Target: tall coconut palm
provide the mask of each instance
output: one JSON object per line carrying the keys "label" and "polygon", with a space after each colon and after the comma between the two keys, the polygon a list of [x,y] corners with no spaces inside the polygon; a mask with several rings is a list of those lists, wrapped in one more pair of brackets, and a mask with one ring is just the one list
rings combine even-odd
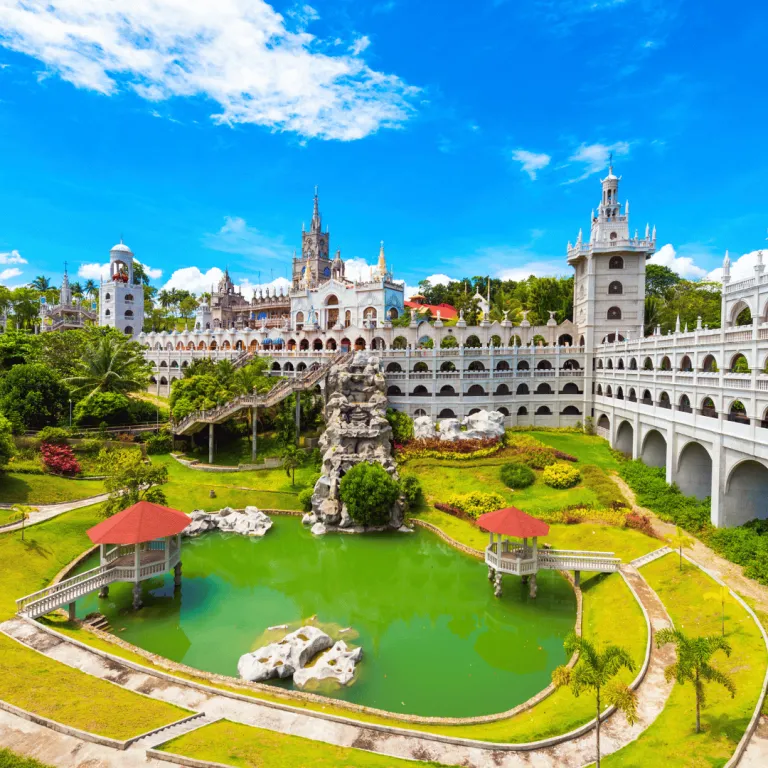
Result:
{"label": "tall coconut palm", "polygon": [[671,642],[675,644],[677,652],[677,661],[665,668],[665,677],[667,681],[675,679],[678,684],[693,683],[696,703],[696,733],[701,733],[700,709],[706,705],[704,682],[716,682],[726,688],[734,698],[736,690],[733,680],[723,672],[711,666],[710,660],[716,651],[721,650],[729,657],[731,653],[731,645],[724,637],[715,635],[696,637],[689,637],[680,630],[667,628],[657,632],[655,636],[657,648]]}
{"label": "tall coconut palm", "polygon": [[148,378],[148,364],[140,352],[129,343],[117,339],[113,336],[105,336],[84,350],[77,375],[64,380],[72,389],[74,394],[89,396],[98,392],[126,392],[138,390],[146,386]]}
{"label": "tall coconut palm", "polygon": [[557,688],[568,686],[576,698],[585,690],[594,691],[596,696],[596,764],[599,768],[601,760],[600,749],[600,716],[603,703],[614,706],[623,713],[630,725],[637,721],[637,695],[629,686],[614,678],[623,668],[634,672],[635,665],[629,653],[622,647],[610,645],[600,651],[589,641],[571,632],[565,639],[564,647],[569,656],[578,651],[579,656],[577,662],[572,668],[561,666],[554,670],[552,676],[553,682]]}
{"label": "tall coconut palm", "polygon": [[84,284],[83,291],[93,299],[97,296],[99,291],[99,287],[93,279],[87,279]]}
{"label": "tall coconut palm", "polygon": [[44,292],[50,289],[51,285],[51,280],[43,275],[39,275],[32,280],[29,285],[33,288],[41,292]]}
{"label": "tall coconut palm", "polygon": [[71,290],[73,296],[78,298],[83,296],[84,292],[82,284],[78,281],[74,281],[70,286]]}

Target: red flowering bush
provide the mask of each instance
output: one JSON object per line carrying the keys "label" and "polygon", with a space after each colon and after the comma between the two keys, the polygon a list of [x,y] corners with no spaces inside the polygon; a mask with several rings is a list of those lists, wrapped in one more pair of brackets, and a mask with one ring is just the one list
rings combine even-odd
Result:
{"label": "red flowering bush", "polygon": [[415,458],[466,459],[480,458],[494,454],[504,446],[503,441],[498,438],[445,441],[435,438],[413,439],[406,444],[395,443],[395,450],[400,460]]}
{"label": "red flowering bush", "polygon": [[625,523],[626,527],[638,530],[645,534],[654,538],[661,538],[657,532],[653,527],[651,519],[647,516],[636,512],[629,512],[626,516]]}
{"label": "red flowering bush", "polygon": [[45,466],[50,472],[63,475],[74,475],[80,472],[81,468],[71,448],[66,445],[59,445],[43,442],[40,449],[42,459]]}

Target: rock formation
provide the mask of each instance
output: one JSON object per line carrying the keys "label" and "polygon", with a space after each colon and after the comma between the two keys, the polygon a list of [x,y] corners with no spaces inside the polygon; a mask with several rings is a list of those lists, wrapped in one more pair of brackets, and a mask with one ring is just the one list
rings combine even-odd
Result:
{"label": "rock formation", "polygon": [[304,687],[311,681],[315,680],[320,681],[333,678],[339,685],[348,685],[352,680],[354,676],[356,665],[362,657],[362,646],[349,651],[345,641],[339,640],[330,649],[321,655],[311,667],[306,667],[296,670],[293,676],[294,683],[299,687]]}
{"label": "rock formation", "polygon": [[[481,410],[460,420],[455,418],[443,419],[438,422],[437,429],[440,439],[444,441],[453,441],[467,439],[486,439],[502,437],[505,433],[504,416],[501,412]],[[414,422],[414,431],[415,437],[432,437],[428,433],[428,429],[426,423],[421,423],[419,427],[419,434],[416,433],[416,420]],[[428,417],[420,417],[417,421],[428,420]],[[460,430],[462,426],[466,427],[465,431]]]}
{"label": "rock formation", "polygon": [[320,652],[329,648],[334,644],[331,637],[316,627],[307,625],[287,635],[281,640],[258,649],[240,657],[238,664],[238,672],[243,679],[254,682],[264,681],[273,678],[290,678],[297,670],[302,668]]}
{"label": "rock formation", "polygon": [[[319,441],[320,448],[323,454],[322,475],[315,485],[312,500],[312,512],[304,517],[303,522],[313,526],[313,532],[322,533],[331,528],[343,528],[357,530],[339,496],[339,483],[345,472],[360,462],[379,463],[394,479],[398,479],[395,462],[391,454],[391,428],[386,418],[387,403],[385,378],[380,371],[378,358],[365,352],[357,352],[350,361],[333,366],[327,377],[325,414],[326,428]],[[389,526],[399,529],[403,520],[403,502],[399,499],[391,508]]]}
{"label": "rock formation", "polygon": [[272,526],[272,520],[255,506],[247,506],[243,512],[226,507],[217,512],[209,513],[202,510],[196,510],[191,513],[191,524],[182,532],[184,536],[196,536],[212,530],[219,530],[223,532],[233,532],[241,535],[262,537]]}
{"label": "rock formation", "polygon": [[428,416],[420,416],[413,419],[414,435],[414,439],[427,439],[435,437],[436,430],[432,419]]}

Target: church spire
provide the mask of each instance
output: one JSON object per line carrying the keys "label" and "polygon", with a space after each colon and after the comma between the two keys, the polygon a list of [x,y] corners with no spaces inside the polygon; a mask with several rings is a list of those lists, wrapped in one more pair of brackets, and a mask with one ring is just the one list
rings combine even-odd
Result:
{"label": "church spire", "polygon": [[65,260],[64,265],[64,271],[62,279],[62,283],[60,293],[60,305],[65,306],[71,305],[72,298],[71,289],[69,283],[67,267],[67,263]]}
{"label": "church spire", "polygon": [[319,209],[318,187],[315,186],[313,210],[313,215],[312,217],[310,231],[314,233],[319,233],[322,229],[322,224]]}
{"label": "church spire", "polygon": [[380,276],[383,277],[387,274],[387,266],[385,257],[384,244],[383,239],[380,243],[380,251],[378,259],[377,267],[377,271]]}

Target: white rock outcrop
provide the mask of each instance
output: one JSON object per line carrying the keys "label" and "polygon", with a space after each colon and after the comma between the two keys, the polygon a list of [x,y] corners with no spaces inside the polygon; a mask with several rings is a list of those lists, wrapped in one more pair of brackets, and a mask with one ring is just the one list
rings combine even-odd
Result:
{"label": "white rock outcrop", "polygon": [[306,667],[296,670],[293,676],[294,683],[301,688],[305,687],[312,680],[322,681],[328,679],[334,679],[341,685],[347,685],[353,680],[356,664],[362,659],[362,647],[349,650],[344,640],[339,640],[327,651],[321,655],[311,667]]}
{"label": "white rock outcrop", "polygon": [[429,416],[420,416],[413,419],[414,437],[416,439],[427,439],[435,437],[436,431],[435,426],[432,420]]}
{"label": "white rock outcrop", "polygon": [[462,434],[460,430],[461,425],[459,420],[455,418],[450,418],[446,419],[443,419],[438,422],[438,430],[441,441],[454,441],[460,439]]}
{"label": "white rock outcrop", "polygon": [[331,647],[333,643],[331,637],[318,628],[307,625],[287,635],[281,640],[241,656],[238,663],[238,672],[241,678],[253,682],[265,681],[274,678],[288,678],[302,668],[319,653]]}
{"label": "white rock outcrop", "polygon": [[263,537],[272,526],[272,520],[255,506],[247,506],[244,511],[239,511],[226,507],[216,512],[208,513],[202,510],[196,510],[191,513],[191,524],[184,530],[182,535],[194,537],[212,530],[236,533],[241,535]]}
{"label": "white rock outcrop", "polygon": [[504,414],[498,411],[491,411],[481,410],[466,417],[462,423],[466,427],[466,431],[460,433],[460,439],[485,439],[501,437],[505,434],[504,419]]}

